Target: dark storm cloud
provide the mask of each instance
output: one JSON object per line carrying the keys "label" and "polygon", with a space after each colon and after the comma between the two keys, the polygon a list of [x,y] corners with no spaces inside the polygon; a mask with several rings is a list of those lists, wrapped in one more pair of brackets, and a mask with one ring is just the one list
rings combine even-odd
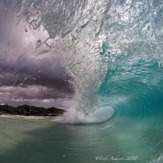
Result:
{"label": "dark storm cloud", "polygon": [[[39,84],[44,85],[49,84],[48,87],[50,86],[51,87],[56,86],[57,82],[58,81],[59,81],[61,85],[58,86],[60,86],[62,85],[66,76],[64,69],[61,66],[58,58],[54,57],[51,55],[47,56],[43,58],[35,57],[30,58],[25,55],[21,55],[21,57],[18,57],[17,60],[14,61],[8,60],[8,58],[3,59],[3,63],[1,67],[1,76],[0,74],[1,80],[1,84],[11,84],[11,85],[15,84],[19,84],[20,82],[24,82],[24,84],[29,84],[32,82],[36,82]],[[6,82],[3,82],[3,76],[6,76]],[[9,79],[11,78],[12,80]]]}
{"label": "dark storm cloud", "polygon": [[4,1],[0,1],[0,22],[4,22],[0,24],[0,101],[1,103],[5,102],[14,104],[22,104],[25,102],[30,103],[34,103],[34,100],[39,106],[39,104],[43,105],[47,103],[53,104],[56,97],[65,97],[66,93],[72,93],[72,89],[65,80],[65,78],[68,78],[65,72],[65,69],[61,66],[60,61],[60,53],[58,48],[50,49],[45,45],[44,40],[47,40],[48,34],[41,26],[39,30],[34,30],[30,28],[26,21],[22,18],[18,21],[17,15],[12,6],[11,3],[4,3]]}

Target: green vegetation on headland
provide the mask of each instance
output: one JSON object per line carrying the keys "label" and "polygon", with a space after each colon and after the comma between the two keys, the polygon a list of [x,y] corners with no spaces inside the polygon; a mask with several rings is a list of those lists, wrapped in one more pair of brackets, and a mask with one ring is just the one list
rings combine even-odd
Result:
{"label": "green vegetation on headland", "polygon": [[33,106],[27,105],[23,105],[15,107],[14,106],[6,105],[0,105],[0,115],[13,115],[30,116],[57,116],[62,115],[65,111],[65,110],[53,107],[48,108],[40,107]]}

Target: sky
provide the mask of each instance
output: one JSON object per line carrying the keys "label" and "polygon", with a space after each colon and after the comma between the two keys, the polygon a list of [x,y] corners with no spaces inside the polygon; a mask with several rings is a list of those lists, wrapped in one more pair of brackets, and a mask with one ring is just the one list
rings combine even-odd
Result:
{"label": "sky", "polygon": [[[41,25],[40,29],[35,30],[30,26],[24,18],[19,16],[14,7],[12,6],[11,1],[6,1],[0,0],[0,65],[0,104],[8,104],[16,106],[18,105],[27,104],[48,107],[57,105],[57,98],[69,98],[73,92],[71,87],[68,84],[67,79],[69,78],[61,61],[61,57],[59,49],[56,44],[55,48],[50,48],[46,45],[44,41],[48,38],[48,34]],[[46,43],[53,42],[49,39]]]}

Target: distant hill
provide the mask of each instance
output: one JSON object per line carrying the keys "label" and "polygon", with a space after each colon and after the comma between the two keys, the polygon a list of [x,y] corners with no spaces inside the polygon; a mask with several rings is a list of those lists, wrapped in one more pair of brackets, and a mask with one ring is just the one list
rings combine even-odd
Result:
{"label": "distant hill", "polygon": [[53,107],[48,108],[40,107],[33,106],[27,105],[23,105],[16,107],[8,105],[0,105],[0,115],[14,115],[31,116],[55,116],[62,115],[65,111],[65,110]]}

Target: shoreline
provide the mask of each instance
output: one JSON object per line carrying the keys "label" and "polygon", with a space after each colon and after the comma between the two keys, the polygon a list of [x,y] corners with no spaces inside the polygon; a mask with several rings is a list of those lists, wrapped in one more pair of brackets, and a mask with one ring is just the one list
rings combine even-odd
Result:
{"label": "shoreline", "polygon": [[63,115],[65,111],[66,112],[65,110],[53,107],[48,108],[32,106],[28,105],[23,105],[15,107],[14,106],[6,105],[0,105],[0,117],[9,118],[14,118],[18,119],[16,118],[27,119],[43,119],[50,118],[62,115]]}

